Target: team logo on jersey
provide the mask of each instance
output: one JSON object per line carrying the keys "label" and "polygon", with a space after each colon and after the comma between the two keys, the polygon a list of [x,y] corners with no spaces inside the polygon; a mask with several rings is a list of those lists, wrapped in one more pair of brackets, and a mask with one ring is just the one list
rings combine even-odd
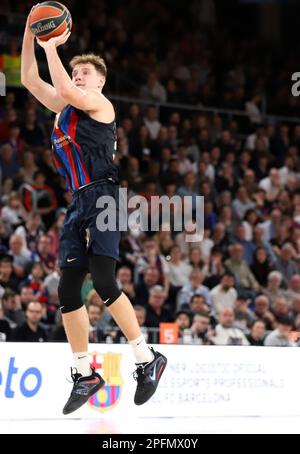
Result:
{"label": "team logo on jersey", "polygon": [[123,381],[120,370],[120,366],[122,355],[109,352],[104,354],[96,352],[91,353],[93,360],[91,364],[95,369],[102,376],[105,381],[106,385],[89,399],[88,404],[90,407],[103,413],[108,410],[110,410],[118,404],[120,400]]}

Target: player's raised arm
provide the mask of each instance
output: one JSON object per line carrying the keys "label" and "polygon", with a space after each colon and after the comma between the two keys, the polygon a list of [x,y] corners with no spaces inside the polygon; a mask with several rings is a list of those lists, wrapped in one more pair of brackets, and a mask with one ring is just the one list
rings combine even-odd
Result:
{"label": "player's raised arm", "polygon": [[[30,29],[29,23],[30,15],[29,13],[27,20],[23,40],[21,59],[21,82],[43,105],[54,112],[58,113],[64,108],[67,103],[59,96],[55,88],[40,78],[34,48],[34,36]],[[31,11],[35,8],[34,6]]]}
{"label": "player's raised arm", "polygon": [[[69,76],[62,63],[57,52],[56,47],[64,42],[68,39],[70,33],[67,29],[61,36],[52,38],[45,42],[38,40],[38,42],[44,49],[46,54],[49,70],[53,84],[57,91],[59,96],[64,99],[66,103],[85,111],[100,111],[103,109],[107,109],[110,103],[100,92],[105,82],[105,76],[92,67],[77,69],[72,73],[73,81]],[[79,84],[78,78],[88,76],[87,71],[95,72],[89,76],[94,77],[98,77],[99,81],[98,85],[99,89],[89,88],[88,84]]]}

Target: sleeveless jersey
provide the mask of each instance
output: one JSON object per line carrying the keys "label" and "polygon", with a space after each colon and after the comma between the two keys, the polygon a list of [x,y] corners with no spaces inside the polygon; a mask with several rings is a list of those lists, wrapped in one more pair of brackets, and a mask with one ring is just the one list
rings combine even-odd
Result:
{"label": "sleeveless jersey", "polygon": [[111,179],[117,182],[118,178],[118,171],[116,166],[113,162],[116,151],[116,125],[115,121],[107,124],[94,120],[81,110],[77,109],[68,104],[62,111],[56,119],[51,138],[52,143],[53,159],[59,173],[65,177],[67,186],[72,192],[79,188],[97,180],[104,179]]}

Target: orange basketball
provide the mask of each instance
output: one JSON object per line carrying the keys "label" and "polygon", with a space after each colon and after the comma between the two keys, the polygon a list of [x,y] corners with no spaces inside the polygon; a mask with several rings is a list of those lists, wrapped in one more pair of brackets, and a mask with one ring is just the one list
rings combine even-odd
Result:
{"label": "orange basketball", "polygon": [[47,1],[40,4],[34,9],[30,15],[29,21],[31,30],[36,37],[43,41],[46,41],[51,38],[60,35],[67,29],[71,30],[72,24],[72,20],[71,15],[68,9],[62,4],[58,2],[54,1]]}

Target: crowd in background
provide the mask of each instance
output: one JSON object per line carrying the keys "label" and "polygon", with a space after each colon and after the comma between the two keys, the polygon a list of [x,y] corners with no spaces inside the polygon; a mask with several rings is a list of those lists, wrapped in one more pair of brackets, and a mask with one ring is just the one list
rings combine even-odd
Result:
{"label": "crowd in background", "polygon": [[[128,189],[129,196],[142,195],[149,201],[149,211],[155,196],[190,196],[194,205],[197,195],[204,195],[204,237],[192,242],[186,242],[187,231],[178,232],[162,225],[159,232],[144,232],[131,228],[122,236],[117,274],[118,285],[132,301],[140,324],[149,342],[159,342],[158,331],[160,322],[175,322],[178,326],[180,343],[194,343],[205,345],[251,345],[288,346],[297,345],[297,333],[300,329],[300,123],[264,122],[260,104],[265,98],[272,112],[297,112],[297,100],[285,95],[287,90],[285,70],[289,68],[288,61],[270,82],[268,69],[273,62],[267,60],[261,64],[254,42],[233,42],[229,37],[224,41],[223,52],[214,53],[224,38],[222,31],[214,34],[206,28],[186,31],[183,24],[192,19],[188,8],[170,24],[168,2],[147,1],[142,11],[137,8],[137,1],[131,0],[126,7],[119,7],[113,2],[110,14],[104,2],[92,2],[84,18],[75,22],[69,45],[65,46],[64,57],[92,49],[105,55],[112,81],[108,79],[108,96],[117,85],[119,94],[131,94],[142,101],[134,103],[117,103],[118,147],[115,160],[118,167],[121,186]],[[0,252],[0,341],[65,341],[57,290],[60,271],[57,263],[60,233],[71,195],[53,164],[49,138],[54,117],[23,89],[8,86],[7,95],[0,100],[0,167],[1,189]],[[87,275],[82,290],[82,298],[90,315],[90,342],[125,342],[124,336],[119,332]],[[244,110],[247,116],[242,117],[160,106],[166,102]],[[14,12],[27,13],[29,2],[16,2]],[[75,2],[69,2],[72,12],[81,9]],[[138,28],[137,13],[144,27]]]}

